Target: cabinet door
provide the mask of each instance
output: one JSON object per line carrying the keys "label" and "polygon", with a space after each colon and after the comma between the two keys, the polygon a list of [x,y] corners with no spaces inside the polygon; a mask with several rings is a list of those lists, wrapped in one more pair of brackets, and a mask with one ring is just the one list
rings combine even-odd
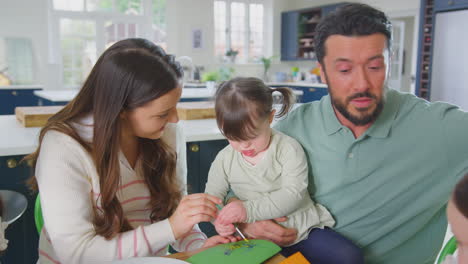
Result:
{"label": "cabinet door", "polygon": [[281,60],[293,60],[297,59],[298,41],[298,12],[283,12],[281,15]]}
{"label": "cabinet door", "polygon": [[31,193],[25,182],[31,176],[31,168],[24,163],[18,164],[23,157],[24,156],[10,156],[6,157],[0,157],[0,189],[7,190],[12,190],[21,193],[26,196],[28,203],[27,211],[17,220],[7,227],[5,235],[9,241],[7,250],[2,255],[0,258],[1,264],[32,264],[37,262],[38,256],[38,235],[35,227],[34,218],[34,203],[36,195]]}
{"label": "cabinet door", "polygon": [[0,114],[7,115],[14,114],[15,107],[20,106],[38,106],[38,99],[33,93],[35,89],[20,90],[20,89],[15,90],[13,89],[6,90],[0,90]]}
{"label": "cabinet door", "polygon": [[437,11],[446,11],[455,10],[464,9],[468,8],[468,0],[435,0],[434,3],[434,10]]}
{"label": "cabinet door", "polygon": [[303,95],[299,98],[301,98],[300,102],[302,103],[306,103],[319,100],[324,96],[328,94],[328,90],[327,88],[315,87],[290,87],[296,90],[303,90]]}
{"label": "cabinet door", "polygon": [[15,97],[11,90],[0,90],[0,114],[2,115],[6,115],[13,114],[12,110],[14,109],[14,101]]}
{"label": "cabinet door", "polygon": [[[212,141],[191,142],[187,143],[187,175],[188,193],[197,193],[204,192],[209,170],[211,165],[219,151],[223,149],[228,144],[227,140],[214,140]],[[216,235],[216,231],[211,223],[206,222],[198,224],[202,231],[209,237]]]}

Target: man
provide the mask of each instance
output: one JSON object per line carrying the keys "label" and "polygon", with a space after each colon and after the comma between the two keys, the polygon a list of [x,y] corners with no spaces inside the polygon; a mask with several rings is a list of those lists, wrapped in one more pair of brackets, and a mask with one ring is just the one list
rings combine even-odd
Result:
{"label": "man", "polygon": [[[308,157],[309,173],[309,191],[313,199],[329,209],[337,221],[335,230],[353,241],[363,248],[367,263],[433,263],[441,246],[447,226],[445,208],[451,189],[468,168],[468,114],[455,106],[444,103],[430,103],[413,95],[400,93],[385,87],[389,64],[391,25],[384,13],[364,4],[348,4],[326,18],[317,26],[316,39],[316,52],[323,81],[328,84],[329,94],[319,101],[303,105],[277,124],[277,129],[297,139],[302,145]],[[269,239],[281,245],[287,244],[295,238],[295,230],[283,228],[272,221],[261,221],[241,226],[246,234],[252,237]]]}

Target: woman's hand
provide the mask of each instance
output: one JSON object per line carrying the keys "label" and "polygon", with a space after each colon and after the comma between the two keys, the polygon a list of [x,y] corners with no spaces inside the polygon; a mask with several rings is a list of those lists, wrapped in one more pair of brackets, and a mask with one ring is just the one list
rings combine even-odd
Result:
{"label": "woman's hand", "polygon": [[205,248],[211,247],[216,245],[228,243],[235,242],[239,241],[241,239],[239,237],[231,236],[227,236],[225,237],[217,235],[211,237],[206,240],[202,247]]}
{"label": "woman's hand", "polygon": [[226,225],[234,223],[241,223],[246,221],[247,216],[247,212],[244,206],[242,201],[238,200],[235,200],[226,205],[220,212],[215,221],[222,225]]}
{"label": "woman's hand", "polygon": [[193,226],[201,222],[208,222],[216,217],[217,209],[215,204],[222,204],[222,200],[214,196],[207,194],[202,193],[193,194],[184,196],[173,214],[169,217],[169,221],[175,238],[177,239],[181,237],[185,234],[192,230]]}
{"label": "woman's hand", "polygon": [[270,220],[259,221],[249,224],[240,224],[239,227],[247,237],[255,239],[263,239],[271,241],[280,246],[286,246],[292,244],[296,240],[297,236],[297,230],[292,228],[286,228],[278,224],[277,222],[283,222],[288,219],[285,217],[273,219],[276,221]]}

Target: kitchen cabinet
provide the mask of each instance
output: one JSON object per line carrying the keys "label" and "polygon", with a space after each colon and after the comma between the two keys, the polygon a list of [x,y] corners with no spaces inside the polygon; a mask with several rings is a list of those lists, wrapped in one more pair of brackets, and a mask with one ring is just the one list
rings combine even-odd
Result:
{"label": "kitchen cabinet", "polygon": [[37,90],[42,90],[42,88],[38,88],[36,89],[0,89],[0,115],[7,115],[14,114],[15,107],[20,106],[38,106],[38,99],[33,93]]}
{"label": "kitchen cabinet", "polygon": [[11,190],[24,194],[28,201],[28,205],[27,209],[23,215],[6,229],[5,236],[9,241],[7,250],[0,256],[0,260],[2,264],[32,264],[37,262],[38,256],[38,235],[34,221],[34,203],[36,195],[31,193],[25,182],[31,175],[31,167],[24,162],[20,164],[20,160],[25,156],[21,155],[5,156],[0,157],[0,189],[5,190]]}
{"label": "kitchen cabinet", "polygon": [[297,48],[298,50],[297,34],[298,12],[294,11],[284,12],[281,15],[281,61],[293,60],[297,60]]}
{"label": "kitchen cabinet", "polygon": [[38,101],[38,106],[58,106],[65,105],[70,101],[54,101],[43,98],[36,96]]}
{"label": "kitchen cabinet", "polygon": [[281,60],[285,61],[292,60],[315,60],[315,45],[314,41],[316,25],[320,22],[321,18],[333,11],[338,7],[346,3],[339,3],[335,4],[292,11],[282,12],[281,19]]}
{"label": "kitchen cabinet", "polygon": [[[223,139],[224,140],[196,141],[187,143],[187,183],[188,193],[204,193],[209,171],[211,165],[219,151],[228,145],[228,141]],[[216,234],[216,232],[212,224],[207,222],[199,224],[200,227],[209,237]]]}
{"label": "kitchen cabinet", "polygon": [[328,90],[327,88],[317,87],[312,87],[314,86],[308,87],[297,87],[293,86],[290,88],[297,90],[302,90],[303,94],[300,98],[300,102],[302,103],[306,103],[319,100],[324,96],[328,94]]}
{"label": "kitchen cabinet", "polygon": [[314,84],[312,83],[308,84],[298,85],[294,83],[282,83],[280,84],[269,84],[270,87],[288,87],[294,90],[301,91],[302,91],[302,95],[298,96],[297,98],[299,103],[306,103],[319,100],[324,96],[328,94],[328,89],[326,85],[324,84]]}
{"label": "kitchen cabinet", "polygon": [[442,11],[451,11],[459,9],[464,9],[468,8],[468,0],[434,0],[434,10],[435,12]]}
{"label": "kitchen cabinet", "polygon": [[439,13],[464,9],[468,9],[468,0],[421,0],[420,5],[420,13],[418,49],[417,62],[416,79],[415,94],[420,97],[430,101],[431,97],[431,85],[433,64],[434,50],[433,51],[436,24],[436,15]]}

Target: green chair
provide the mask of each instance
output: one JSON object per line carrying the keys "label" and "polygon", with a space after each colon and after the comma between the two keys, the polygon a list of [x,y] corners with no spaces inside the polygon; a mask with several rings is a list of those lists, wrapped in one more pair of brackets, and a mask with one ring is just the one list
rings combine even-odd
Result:
{"label": "green chair", "polygon": [[40,198],[39,193],[36,198],[34,211],[34,215],[36,227],[39,235],[41,231],[44,223],[43,222],[42,210],[41,207]]}
{"label": "green chair", "polygon": [[442,262],[443,262],[447,255],[453,255],[457,248],[457,242],[455,237],[453,235],[452,237],[445,245],[441,251],[438,259],[437,264],[439,264]]}

